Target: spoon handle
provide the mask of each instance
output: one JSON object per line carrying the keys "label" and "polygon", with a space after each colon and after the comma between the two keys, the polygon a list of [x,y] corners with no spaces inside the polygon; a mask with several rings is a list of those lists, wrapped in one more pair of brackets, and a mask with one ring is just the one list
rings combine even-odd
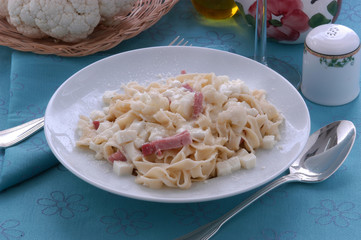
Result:
{"label": "spoon handle", "polygon": [[12,146],[28,137],[39,130],[44,126],[44,117],[43,117],[30,121],[23,124],[6,130],[0,131],[0,148],[4,148]]}
{"label": "spoon handle", "polygon": [[220,229],[223,224],[262,196],[275,188],[287,182],[298,181],[299,179],[294,174],[290,174],[281,177],[275,180],[258,191],[245,200],[240,204],[219,218],[179,238],[177,238],[178,240],[195,239],[206,240],[210,238]]}

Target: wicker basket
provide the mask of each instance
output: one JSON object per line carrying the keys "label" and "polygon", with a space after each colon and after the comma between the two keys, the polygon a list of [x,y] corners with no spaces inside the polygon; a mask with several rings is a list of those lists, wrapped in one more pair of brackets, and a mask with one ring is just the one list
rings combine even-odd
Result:
{"label": "wicker basket", "polygon": [[172,8],[179,0],[138,0],[136,5],[128,16],[117,18],[117,25],[109,26],[99,25],[87,39],[77,43],[67,43],[50,38],[40,39],[32,39],[24,36],[17,32],[15,28],[8,23],[6,19],[0,19],[0,45],[6,46],[21,51],[32,52],[40,54],[53,54],[61,56],[84,56],[110,49],[114,47],[124,40],[132,38],[153,25],[163,16],[171,10]]}

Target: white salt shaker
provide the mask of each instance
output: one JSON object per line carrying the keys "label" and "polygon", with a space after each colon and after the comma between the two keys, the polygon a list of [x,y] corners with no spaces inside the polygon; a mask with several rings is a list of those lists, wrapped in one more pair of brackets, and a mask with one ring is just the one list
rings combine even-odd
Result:
{"label": "white salt shaker", "polygon": [[301,91],[306,98],[313,102],[323,105],[333,106],[342,105],[350,102],[356,98],[360,91],[360,40],[356,33],[351,29],[345,26],[336,24],[325,24],[317,27],[310,31],[307,36],[305,42],[305,47],[303,56],[302,77]]}

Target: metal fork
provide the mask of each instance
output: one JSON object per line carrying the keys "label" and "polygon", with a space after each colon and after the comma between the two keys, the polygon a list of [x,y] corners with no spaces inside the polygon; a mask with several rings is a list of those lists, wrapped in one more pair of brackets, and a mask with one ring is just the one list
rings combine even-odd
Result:
{"label": "metal fork", "polygon": [[42,118],[35,119],[18,126],[1,131],[0,132],[0,147],[3,148],[9,147],[18,143],[22,141],[36,132],[41,129],[44,125],[44,117],[40,117]]}
{"label": "metal fork", "polygon": [[[24,140],[30,136],[43,128],[44,124],[44,117],[42,117],[30,121],[15,127],[0,131],[0,148],[6,148],[14,145]],[[177,36],[174,40],[169,43],[169,46],[185,46],[188,44],[188,40],[184,42],[184,38],[183,38],[179,40],[180,36]]]}
{"label": "metal fork", "polygon": [[[186,46],[188,43],[188,41],[185,41],[183,44],[184,39],[185,40],[184,38],[180,39],[178,43],[176,45],[175,43],[177,42],[180,37],[181,36],[177,36],[169,45],[170,46],[174,45],[177,46]],[[191,44],[188,46],[192,46]]]}

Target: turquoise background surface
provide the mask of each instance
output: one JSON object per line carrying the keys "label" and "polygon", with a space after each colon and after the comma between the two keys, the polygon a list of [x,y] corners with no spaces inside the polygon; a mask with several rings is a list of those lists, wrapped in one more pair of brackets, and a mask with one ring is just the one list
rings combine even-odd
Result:
{"label": "turquoise background surface", "polygon": [[[0,239],[165,239],[174,239],[219,217],[252,194],[256,190],[221,200],[197,203],[180,204],[155,203],[126,198],[103,191],[81,180],[60,165],[51,152],[46,141],[42,130],[30,138],[18,145],[0,151]],[[189,0],[181,0],[171,11],[152,27],[133,38],[121,43],[113,49],[90,56],[73,58],[20,52],[0,45],[0,130],[43,116],[48,101],[58,86],[74,73],[91,63],[114,54],[134,49],[168,45],[178,34],[195,46],[213,48],[248,56],[253,54],[254,31],[239,14],[228,20],[208,20],[198,14]],[[214,239],[273,239],[277,240],[294,239],[361,239],[361,153],[360,138],[357,137],[354,147],[344,165],[327,181],[317,184],[306,184],[294,183],[282,186],[266,195],[232,219],[215,235]],[[345,119],[352,121],[356,125],[358,135],[361,130],[361,102],[359,97],[351,103],[336,107],[325,107],[305,100],[310,111],[312,132],[324,125],[336,120]],[[268,41],[267,55],[287,61],[301,72],[302,66],[303,44],[288,45]],[[351,27],[360,37],[361,31],[361,2],[357,0],[344,0],[337,23]]]}

